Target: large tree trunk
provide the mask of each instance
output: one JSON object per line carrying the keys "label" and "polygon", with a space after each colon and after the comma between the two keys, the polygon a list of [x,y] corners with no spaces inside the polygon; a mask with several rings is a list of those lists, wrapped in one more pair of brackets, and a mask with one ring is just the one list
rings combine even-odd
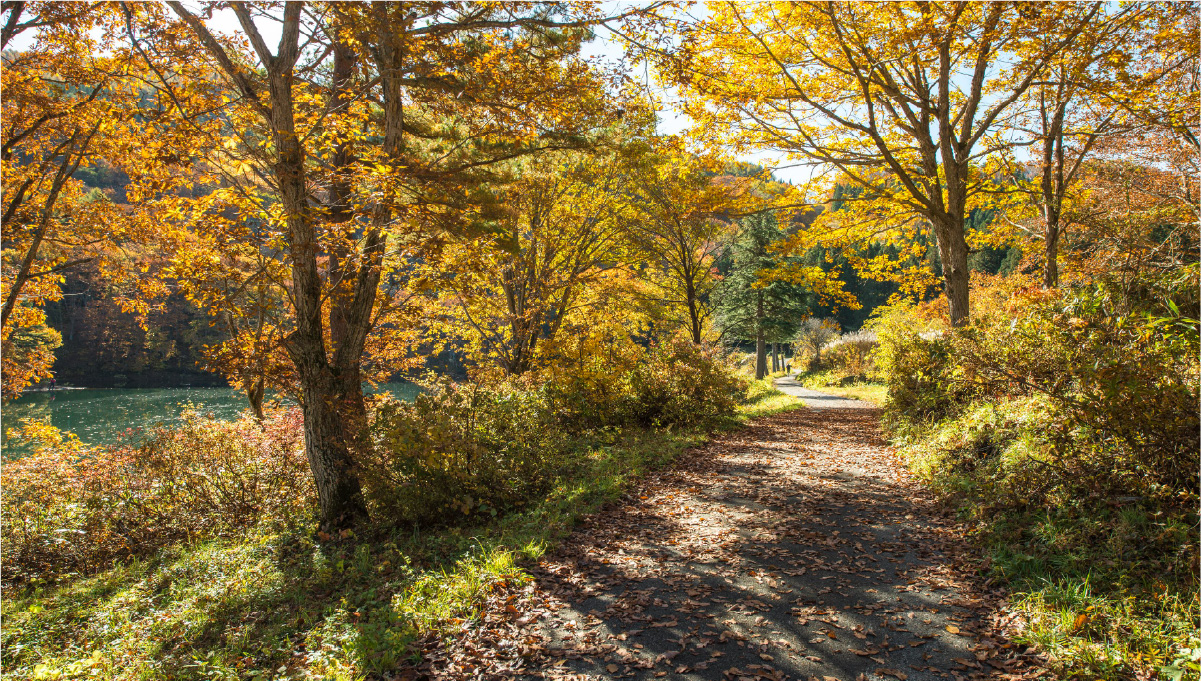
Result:
{"label": "large tree trunk", "polygon": [[766,375],[766,343],[763,329],[764,311],[763,293],[760,290],[757,294],[755,325],[756,331],[756,380],[762,380]]}
{"label": "large tree trunk", "polygon": [[970,275],[967,262],[968,251],[964,229],[964,213],[960,211],[946,216],[934,223],[943,273],[944,292],[948,299],[950,320],[953,327],[964,327],[969,322],[969,293]]}
{"label": "large tree trunk", "polygon": [[695,287],[690,280],[686,288],[691,337],[694,344],[700,345],[702,341],[702,326],[699,307]]}
{"label": "large tree trunk", "polygon": [[[359,480],[352,464],[350,445],[344,428],[350,425],[342,408],[355,402],[338,383],[326,352],[322,315],[322,284],[318,269],[316,234],[309,214],[303,150],[295,131],[291,71],[298,49],[299,11],[289,4],[285,11],[284,34],[269,77],[271,120],[278,157],[275,166],[279,196],[287,218],[296,328],[288,339],[287,348],[300,378],[302,411],[304,415],[306,451],[318,493],[322,528],[328,530],[350,527],[367,516]],[[358,400],[361,404],[361,386],[356,385]]]}
{"label": "large tree trunk", "polygon": [[244,384],[245,391],[252,411],[257,420],[261,423],[265,420],[265,415],[263,409],[263,405],[265,393],[265,384],[262,376],[247,379]]}
{"label": "large tree trunk", "polygon": [[[385,240],[379,229],[391,211],[381,203],[374,216],[374,224],[363,236],[364,245],[356,272],[349,253],[331,253],[329,266],[341,281],[353,280],[353,288],[334,287],[330,297],[334,357],[332,363],[327,353],[323,315],[323,283],[318,267],[319,247],[307,183],[304,150],[296,132],[293,94],[294,68],[300,53],[302,3],[284,3],[278,50],[273,56],[256,29],[248,6],[237,2],[231,5],[265,68],[268,100],[265,104],[247,74],[238,67],[200,20],[177,1],[170,6],[192,29],[245,96],[270,123],[276,156],[273,166],[278,200],[285,217],[288,255],[291,261],[291,298],[295,314],[295,328],[283,343],[298,373],[307,455],[320,502],[321,527],[328,531],[350,527],[368,515],[351,453],[366,421],[358,369],[371,318]],[[398,74],[389,74],[384,78],[386,131],[384,143],[390,154],[398,147]],[[337,87],[345,87],[353,66],[351,53],[336,54]],[[339,219],[341,197],[334,188],[334,215]]]}

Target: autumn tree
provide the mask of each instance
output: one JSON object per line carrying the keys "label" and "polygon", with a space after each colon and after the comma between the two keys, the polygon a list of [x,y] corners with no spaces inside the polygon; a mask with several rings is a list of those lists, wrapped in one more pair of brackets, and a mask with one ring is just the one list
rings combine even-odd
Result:
{"label": "autumn tree", "polygon": [[473,364],[483,367],[496,366],[508,375],[521,375],[555,360],[555,342],[561,333],[583,334],[602,316],[613,313],[614,301],[624,297],[630,277],[622,236],[623,187],[628,180],[625,164],[615,153],[552,153],[520,164],[506,190],[507,214],[488,237],[449,244],[440,257],[427,263],[420,275],[429,279],[440,293],[436,307],[442,333],[465,341]]}
{"label": "autumn tree", "polygon": [[[160,77],[156,84],[161,96],[174,104],[179,133],[195,136],[214,190],[195,201],[177,201],[178,213],[201,231],[212,216],[231,210],[258,226],[271,253],[285,265],[289,313],[283,345],[295,369],[305,424],[306,449],[318,491],[323,528],[334,529],[350,526],[366,515],[354,458],[366,446],[362,385],[364,356],[381,317],[412,298],[405,282],[396,283],[408,259],[419,258],[439,241],[487,234],[504,215],[495,167],[519,156],[578,146],[614,117],[592,68],[575,56],[597,17],[592,8],[544,3],[482,4],[417,3],[356,5],[288,2],[281,6],[230,3],[241,30],[239,36],[221,36],[185,4],[170,2],[176,21],[164,16],[130,22],[129,38]],[[177,67],[180,61],[199,62],[207,72],[181,79]],[[262,22],[278,23],[278,42],[270,45],[259,28]],[[217,115],[203,108],[215,97]]]}
{"label": "autumn tree", "polygon": [[740,151],[771,149],[836,172],[839,182],[848,179],[899,215],[915,215],[936,236],[953,323],[960,326],[968,321],[968,244],[965,223],[972,197],[988,189],[993,178],[985,161],[1012,142],[998,133],[1024,93],[1041,80],[1055,57],[1094,25],[1102,10],[1102,3],[1025,5],[1000,3],[721,3],[710,3],[707,16],[631,26],[625,35],[657,68],[664,80],[678,86],[699,133]]}
{"label": "autumn tree", "polygon": [[717,283],[716,262],[733,230],[733,220],[754,207],[755,197],[752,190],[758,182],[753,178],[718,174],[719,167],[713,161],[683,154],[677,148],[650,155],[641,163],[628,187],[624,210],[625,233],[641,266],[639,296],[643,304],[654,309],[652,316],[685,329],[693,342],[700,345],[712,316],[712,292]]}
{"label": "autumn tree", "polygon": [[1034,172],[1013,171],[1017,188],[1029,194],[1037,208],[1043,263],[1043,286],[1055,287],[1059,280],[1058,259],[1066,211],[1079,195],[1081,173],[1091,158],[1110,155],[1119,150],[1133,152],[1159,137],[1161,160],[1178,160],[1183,154],[1169,150],[1173,138],[1196,155],[1197,99],[1185,93],[1196,88],[1197,50],[1195,41],[1180,41],[1183,34],[1196,35],[1196,6],[1191,4],[1131,3],[1114,10],[1051,61],[1043,78],[1029,89],[1019,104],[1024,110],[1013,125],[1030,144],[1036,160],[1028,165]]}
{"label": "autumn tree", "polygon": [[[44,304],[60,299],[63,277],[83,264],[104,275],[112,287],[123,284],[121,301],[126,308],[144,314],[150,309],[146,300],[164,289],[147,278],[134,291],[138,270],[148,268],[155,251],[142,248],[159,240],[162,234],[144,214],[119,205],[101,191],[88,188],[76,175],[101,164],[133,165],[150,153],[176,154],[171,139],[149,148],[138,140],[147,120],[159,112],[152,102],[143,101],[138,82],[143,76],[130,49],[114,38],[122,20],[116,6],[86,3],[10,2],[3,3],[3,112],[0,119],[3,207],[3,249],[0,284],[5,396],[11,396],[30,383],[50,375],[56,333],[45,326]],[[28,46],[19,50],[7,49],[17,37],[28,38]]]}

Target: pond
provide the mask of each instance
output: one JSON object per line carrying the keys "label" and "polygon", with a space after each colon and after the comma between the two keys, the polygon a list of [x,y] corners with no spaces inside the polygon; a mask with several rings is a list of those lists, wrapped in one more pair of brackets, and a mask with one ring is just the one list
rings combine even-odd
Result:
{"label": "pond", "polygon": [[[155,425],[179,423],[182,411],[190,405],[202,413],[221,419],[235,419],[248,406],[244,393],[231,388],[180,387],[147,389],[64,389],[27,393],[4,405],[0,411],[1,447],[5,455],[20,453],[16,450],[9,451],[7,431],[18,426],[20,419],[49,417],[52,426],[73,432],[86,444],[111,444],[131,429],[146,429]],[[412,383],[389,383],[379,385],[378,391],[391,393],[401,399],[410,400],[420,389]]]}

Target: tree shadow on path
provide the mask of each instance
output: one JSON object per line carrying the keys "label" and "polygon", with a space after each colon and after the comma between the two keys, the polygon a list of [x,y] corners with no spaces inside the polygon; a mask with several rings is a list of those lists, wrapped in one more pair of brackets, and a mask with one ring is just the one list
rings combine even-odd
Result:
{"label": "tree shadow on path", "polygon": [[1034,661],[1004,639],[998,623],[1003,593],[988,590],[976,575],[962,533],[902,467],[880,436],[878,409],[797,410],[770,417],[695,450],[670,469],[649,477],[635,493],[590,518],[532,571],[537,579],[524,619],[541,634],[531,641],[526,676],[548,678],[829,679],[975,679],[999,674],[1016,679],[1040,671]]}

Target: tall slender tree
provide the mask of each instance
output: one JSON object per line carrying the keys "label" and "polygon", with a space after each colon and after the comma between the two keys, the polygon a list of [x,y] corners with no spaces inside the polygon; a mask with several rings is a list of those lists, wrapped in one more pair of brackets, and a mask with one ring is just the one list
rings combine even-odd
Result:
{"label": "tall slender tree", "polygon": [[740,219],[738,233],[723,257],[725,276],[714,292],[716,324],[724,336],[755,342],[755,379],[761,379],[768,374],[767,355],[768,343],[787,340],[808,312],[814,295],[803,286],[778,279],[764,279],[763,274],[778,264],[779,256],[771,250],[784,237],[772,212],[762,212]]}

